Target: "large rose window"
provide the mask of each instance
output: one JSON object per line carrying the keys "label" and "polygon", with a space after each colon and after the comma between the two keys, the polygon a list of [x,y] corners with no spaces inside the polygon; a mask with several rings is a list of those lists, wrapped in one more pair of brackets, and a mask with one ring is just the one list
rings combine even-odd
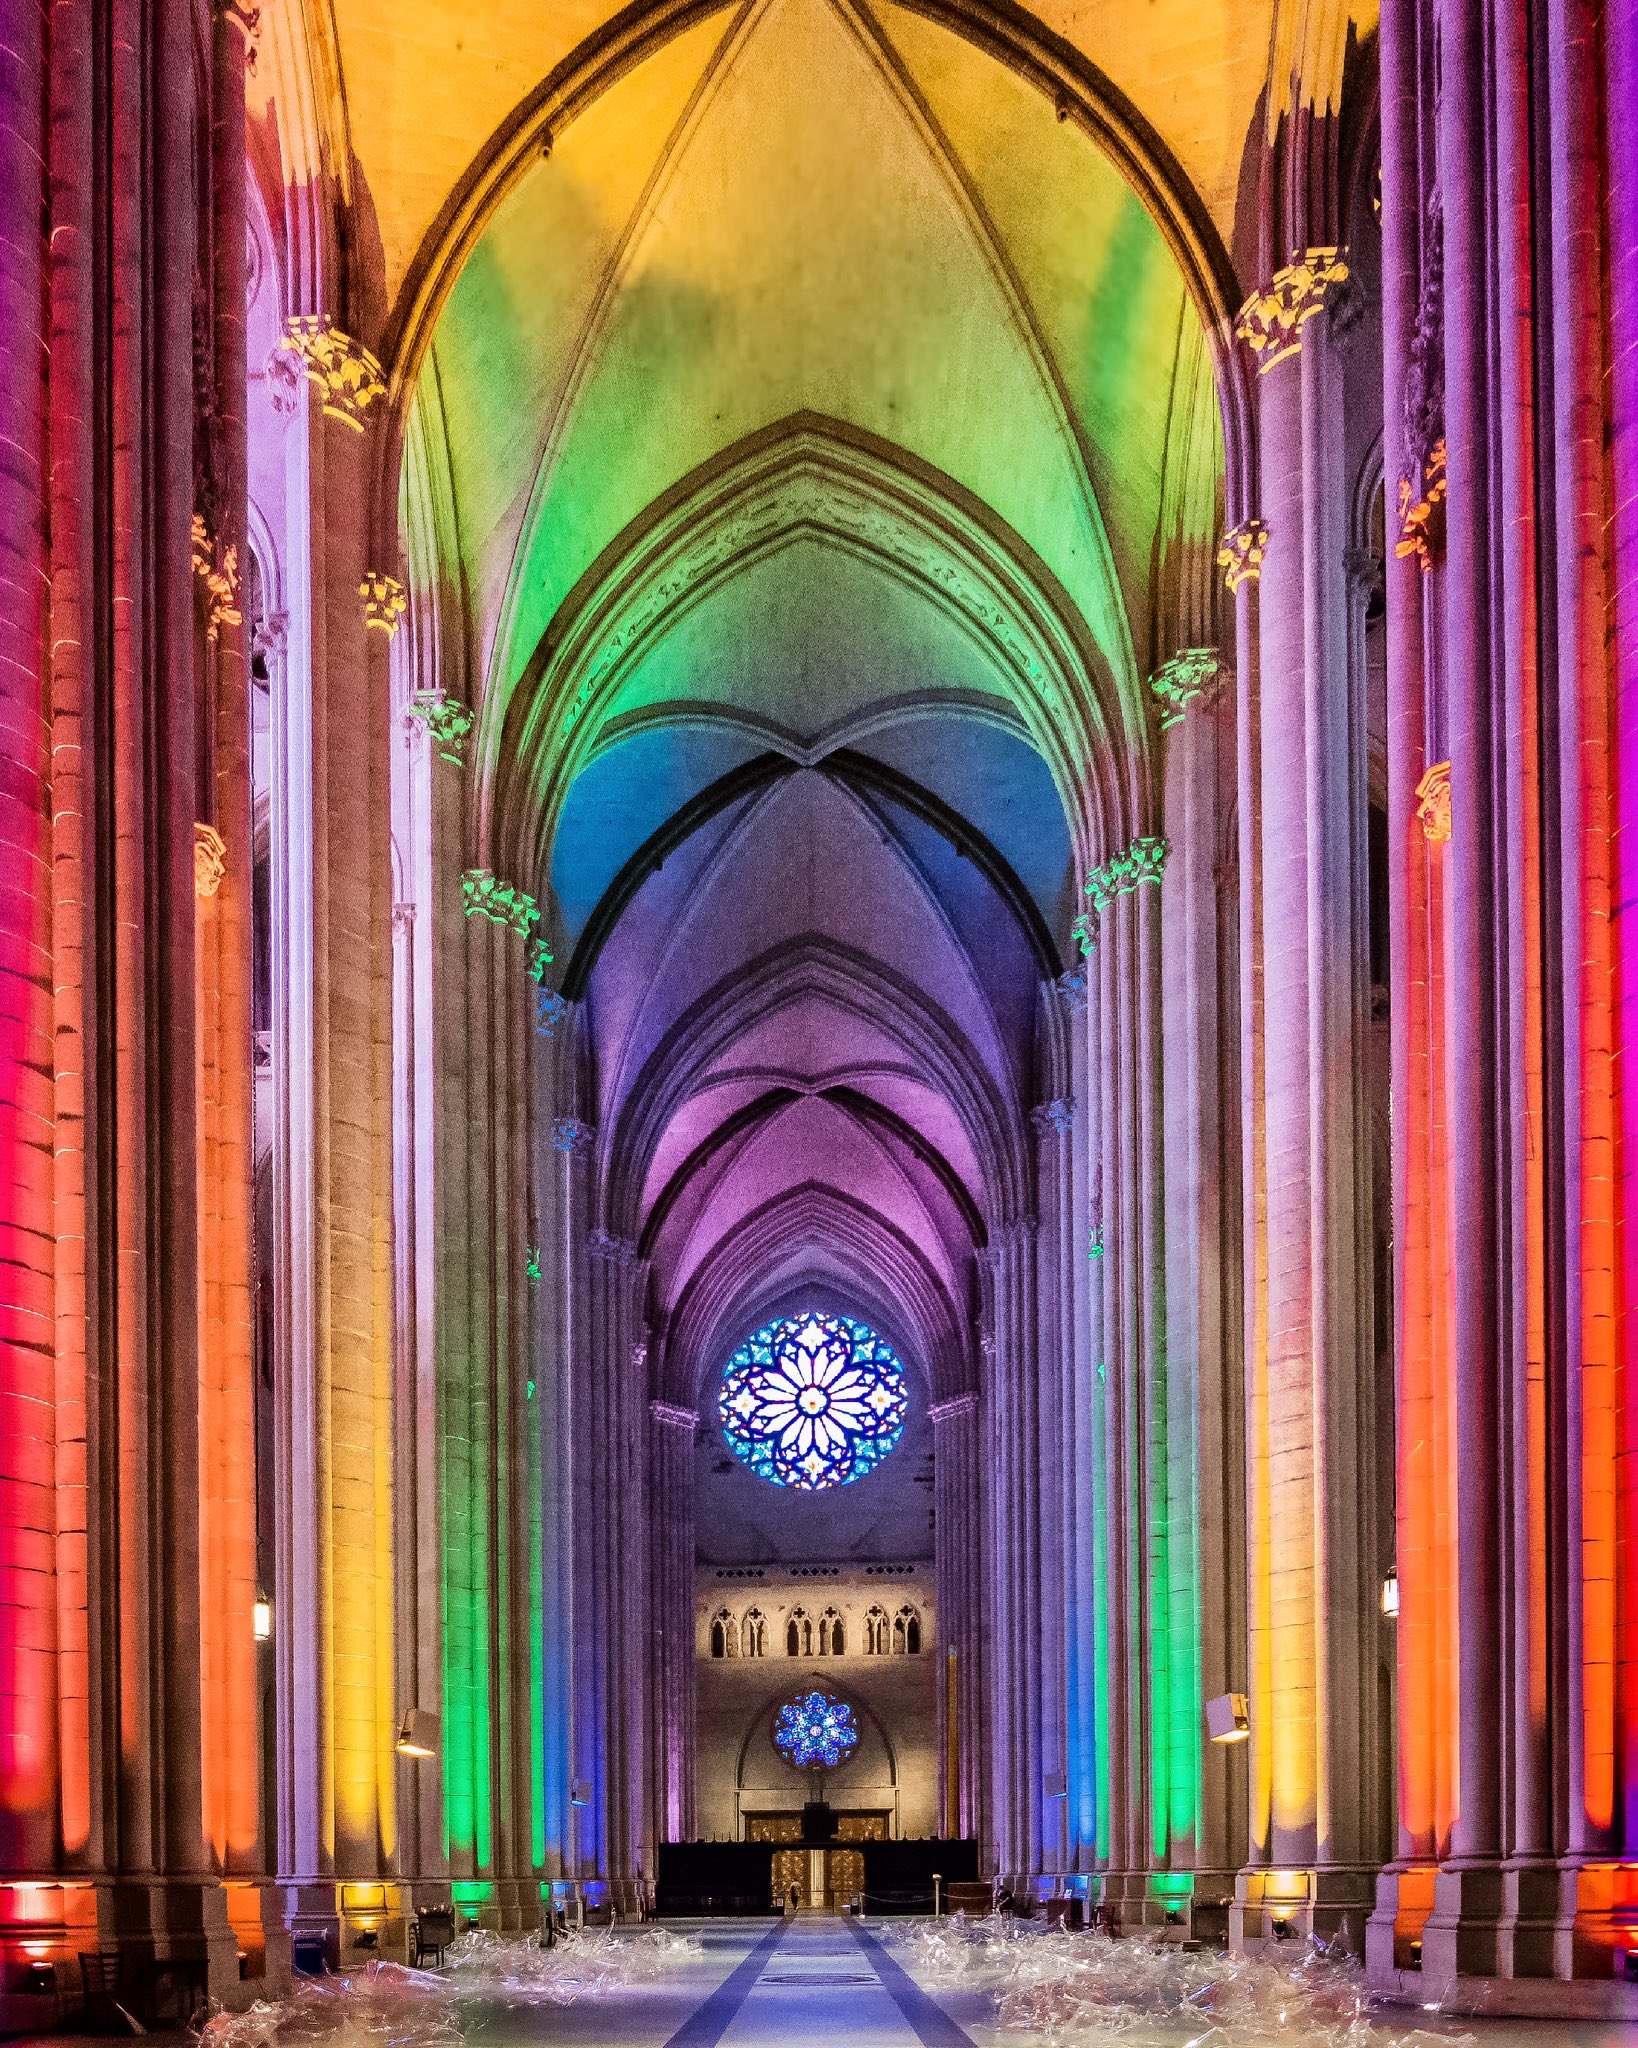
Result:
{"label": "large rose window", "polygon": [[776,1712],[772,1737],[776,1751],[796,1770],[835,1769],[847,1760],[859,1743],[860,1728],[852,1706],[833,1695],[815,1690],[795,1696],[782,1704]]}
{"label": "large rose window", "polygon": [[904,1371],[893,1351],[868,1327],[852,1319],[814,1312],[782,1319],[761,1329],[735,1352],[725,1370],[719,1397],[724,1437],[734,1454],[769,1483],[814,1491],[850,1484],[871,1471],[892,1451],[902,1436],[908,1400]]}

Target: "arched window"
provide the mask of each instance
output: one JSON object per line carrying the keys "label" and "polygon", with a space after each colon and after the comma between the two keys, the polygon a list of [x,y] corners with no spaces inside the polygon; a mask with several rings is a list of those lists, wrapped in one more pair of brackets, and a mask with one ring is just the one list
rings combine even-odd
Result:
{"label": "arched window", "polygon": [[919,1616],[913,1608],[906,1606],[899,1611],[893,1623],[893,1653],[897,1655],[919,1655],[921,1648],[921,1628]]}
{"label": "arched window", "polygon": [[870,1609],[865,1620],[865,1654],[870,1655],[884,1655],[888,1653],[890,1632],[888,1615],[881,1607],[877,1606]]}
{"label": "arched window", "polygon": [[792,1611],[787,1621],[786,1636],[787,1656],[813,1656],[813,1627],[811,1619],[801,1608]]}
{"label": "arched window", "polygon": [[763,1658],[766,1653],[766,1627],[765,1618],[759,1610],[752,1608],[744,1616],[741,1626],[741,1654],[747,1658]]}
{"label": "arched window", "polygon": [[819,1655],[845,1655],[845,1629],[842,1616],[832,1607],[821,1617],[819,1628]]}
{"label": "arched window", "polygon": [[714,1617],[711,1626],[711,1658],[719,1660],[736,1656],[738,1632],[733,1617],[725,1608]]}

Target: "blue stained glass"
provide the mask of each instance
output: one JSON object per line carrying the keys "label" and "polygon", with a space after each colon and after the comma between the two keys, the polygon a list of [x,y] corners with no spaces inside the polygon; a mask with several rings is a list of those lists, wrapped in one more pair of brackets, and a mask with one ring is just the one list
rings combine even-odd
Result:
{"label": "blue stained glass", "polygon": [[793,1768],[804,1770],[821,1767],[833,1770],[846,1760],[858,1745],[860,1729],[852,1706],[834,1696],[817,1690],[795,1696],[781,1705],[776,1714],[773,1733],[774,1746]]}
{"label": "blue stained glass", "polygon": [[774,1321],[735,1351],[723,1374],[719,1403],[725,1441],[739,1459],[770,1483],[814,1492],[854,1482],[879,1465],[901,1439],[908,1399],[904,1370],[896,1356],[876,1333],[853,1319],[814,1312]]}

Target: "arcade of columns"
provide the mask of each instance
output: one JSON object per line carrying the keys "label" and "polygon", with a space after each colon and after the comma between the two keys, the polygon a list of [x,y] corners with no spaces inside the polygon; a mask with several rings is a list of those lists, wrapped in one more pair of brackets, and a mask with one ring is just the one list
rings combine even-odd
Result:
{"label": "arcade of columns", "polygon": [[[1562,2014],[1571,1977],[1611,2001],[1638,1922],[1638,1618],[1628,1222],[1638,975],[1628,958],[1638,677],[1638,166],[1600,115],[1638,85],[1638,21],[1620,7],[1388,0],[1352,120],[1295,90],[1254,140],[1260,284],[1217,345],[1229,464],[1219,578],[1166,594],[1180,655],[1153,678],[1163,738],[1143,835],[1094,850],[1080,963],[1042,991],[1032,1191],[993,1225],[975,1274],[970,1390],[934,1406],[941,1670],[958,1689],[943,1819],[1013,1880],[1083,1872],[1128,1925],[1222,1902],[1232,1939],[1345,1929],[1380,1985],[1417,1998],[1470,1978]],[[282,585],[259,619],[271,681],[272,1015],[271,1526],[258,1546],[250,996],[245,62],[248,14],[174,0],[13,0],[0,66],[0,576],[0,943],[5,1359],[0,1395],[0,2019],[27,2022],[22,1963],[115,1941],[139,1955],[200,1957],[229,2002],[286,1970],[291,1939],[398,1949],[409,1904],[450,1895],[517,1926],[550,1876],[648,1877],[657,1839],[691,1829],[692,1387],[656,1350],[642,1258],[612,1224],[574,1006],[548,992],[521,836],[498,845],[468,733],[462,626],[433,574],[442,490],[347,267],[345,192],[314,173],[280,202]],[[1367,626],[1381,574],[1385,612],[1392,1289],[1372,1285],[1388,1209],[1373,1181]],[[1204,1703],[1246,1694],[1250,1741],[1209,1744]],[[438,1717],[436,1758],[394,1750],[408,1708]]]}

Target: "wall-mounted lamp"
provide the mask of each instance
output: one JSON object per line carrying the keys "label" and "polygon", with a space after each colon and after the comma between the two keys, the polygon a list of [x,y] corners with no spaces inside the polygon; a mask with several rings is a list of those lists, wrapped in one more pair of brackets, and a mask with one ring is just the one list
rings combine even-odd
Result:
{"label": "wall-mounted lamp", "polygon": [[1380,1602],[1381,1611],[1384,1617],[1395,1620],[1400,1616],[1400,1589],[1396,1568],[1391,1568],[1382,1583]]}
{"label": "wall-mounted lamp", "polygon": [[1209,1699],[1204,1703],[1208,1737],[1213,1743],[1232,1744],[1248,1739],[1250,1726],[1247,1695],[1239,1693],[1226,1693]]}
{"label": "wall-mounted lamp", "polygon": [[271,1640],[273,1630],[273,1618],[272,1605],[265,1592],[258,1586],[252,1608],[252,1637],[258,1644]]}
{"label": "wall-mounted lamp", "polygon": [[430,1758],[436,1756],[439,1730],[437,1717],[428,1711],[412,1707],[405,1711],[395,1745],[396,1751],[400,1754],[416,1758]]}

